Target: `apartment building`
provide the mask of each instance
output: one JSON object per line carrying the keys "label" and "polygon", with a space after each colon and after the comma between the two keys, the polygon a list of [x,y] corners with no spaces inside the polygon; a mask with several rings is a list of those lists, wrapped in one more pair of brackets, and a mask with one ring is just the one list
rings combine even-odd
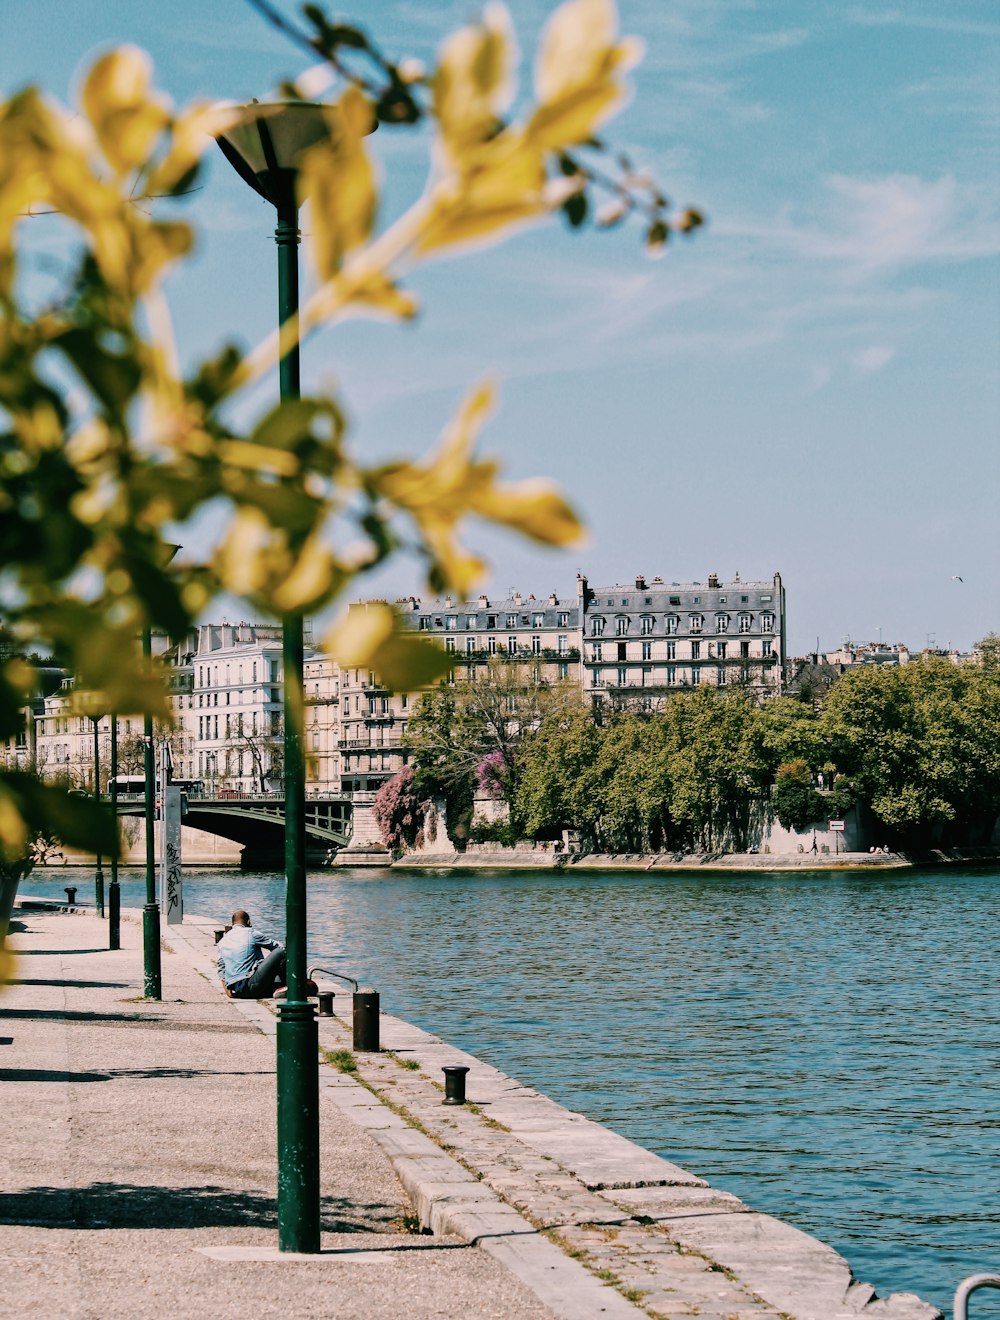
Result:
{"label": "apartment building", "polygon": [[[545,599],[512,591],[500,600],[483,595],[465,602],[448,596],[431,600],[412,597],[395,602],[408,625],[416,631],[434,637],[455,660],[451,682],[467,680],[482,674],[491,662],[522,665],[535,681],[581,683],[580,616],[576,599],[560,599],[554,592]],[[379,685],[373,673],[354,669],[341,672],[341,783],[345,791],[373,791],[407,764],[407,753],[402,744],[416,698],[413,694],[393,693]],[[386,602],[359,602],[350,606],[352,612]]]}
{"label": "apartment building", "polygon": [[578,611],[582,622],[583,692],[592,702],[650,710],[678,689],[708,683],[718,687],[742,685],[764,695],[781,692],[785,654],[785,594],[779,573],[769,581],[723,581],[713,572],[704,582],[680,583],[638,576],[629,585],[591,586],[585,576],[577,575]]}
{"label": "apartment building", "polygon": [[304,715],[307,791],[324,794],[340,792],[341,786],[340,667],[329,657],[318,653],[304,661]]}

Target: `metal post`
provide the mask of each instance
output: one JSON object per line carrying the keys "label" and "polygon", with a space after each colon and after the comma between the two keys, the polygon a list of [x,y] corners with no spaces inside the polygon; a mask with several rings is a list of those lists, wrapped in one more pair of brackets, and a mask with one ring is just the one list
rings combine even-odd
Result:
{"label": "metal post", "polygon": [[[105,905],[104,876],[102,866],[102,856],[99,849],[96,855],[95,886],[95,910],[97,915],[101,917],[105,916]],[[101,797],[100,782],[99,716],[93,716],[94,734],[94,795],[95,801],[99,807]]]}
{"label": "metal post", "polygon": [[[143,911],[144,994],[147,999],[162,999],[159,910],[156,900],[156,880],[154,834],[155,796],[156,791],[153,740],[153,716],[147,712],[144,718],[145,834],[145,856],[146,900]],[[152,655],[151,629],[147,626],[142,633],[142,648],[144,660],[148,665]]]}
{"label": "metal post", "polygon": [[[117,848],[112,852],[110,864],[110,880],[108,898],[109,934],[109,950],[120,950],[120,889],[118,873],[118,852]],[[117,802],[118,749],[117,740],[117,715],[112,712],[111,721],[110,766],[109,796],[116,837],[120,838],[118,827]]]}
{"label": "metal post", "polygon": [[[315,1006],[307,999],[307,915],[305,861],[305,812],[303,728],[303,619],[299,613],[283,618],[284,762],[287,996],[278,1007],[277,1045],[278,1206],[279,1250],[298,1252],[320,1251],[318,1027]],[[291,188],[277,204],[278,289],[279,324],[283,326],[298,315],[298,215]],[[281,358],[279,371],[281,401],[300,397],[299,354],[297,342]]]}

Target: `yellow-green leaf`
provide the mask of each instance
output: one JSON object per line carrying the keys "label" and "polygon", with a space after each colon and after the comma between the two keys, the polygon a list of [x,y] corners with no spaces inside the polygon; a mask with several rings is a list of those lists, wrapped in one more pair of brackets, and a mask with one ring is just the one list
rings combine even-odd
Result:
{"label": "yellow-green leaf", "polygon": [[397,611],[387,604],[371,603],[353,608],[332,627],[324,638],[324,648],[344,667],[373,670],[382,684],[396,691],[408,692],[423,687],[450,671],[455,661],[438,644],[420,636],[405,628]]}

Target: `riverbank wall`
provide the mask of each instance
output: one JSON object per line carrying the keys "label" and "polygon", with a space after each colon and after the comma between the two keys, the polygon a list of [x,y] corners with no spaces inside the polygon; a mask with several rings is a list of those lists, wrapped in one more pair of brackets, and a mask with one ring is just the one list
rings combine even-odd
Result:
{"label": "riverbank wall", "polygon": [[[351,996],[334,986],[334,1016],[320,1019],[321,1192],[335,1221],[318,1256],[282,1259],[275,1249],[266,1163],[273,1158],[273,1044],[277,1024],[272,1002],[227,1000],[217,986],[212,919],[189,915],[181,926],[163,928],[163,1000],[141,998],[141,913],[124,913],[122,950],[106,951],[106,928],[95,916],[24,898],[17,983],[8,989],[16,1032],[4,1061],[43,1122],[22,1123],[11,1105],[5,1149],[14,1152],[6,1224],[17,1235],[4,1295],[33,1304],[19,1314],[70,1314],[83,1295],[93,1315],[217,1315],[220,1295],[241,1315],[280,1290],[284,1314],[362,1316],[376,1320],[477,1315],[494,1320],[642,1320],[734,1317],[738,1320],[938,1320],[940,1311],[909,1292],[880,1298],[832,1248],[575,1112],[433,1035],[385,1012],[379,1017],[381,1051],[352,1051]],[[467,1104],[443,1105],[442,1068],[467,1067]],[[410,1246],[399,1235],[401,1189],[412,1208]],[[32,1279],[20,1263],[32,1256],[55,1263]],[[232,1158],[232,1113],[240,1113],[240,1159]]]}
{"label": "riverbank wall", "polygon": [[993,848],[939,849],[925,851],[871,854],[866,852],[761,854],[721,853],[616,854],[555,852],[550,844],[510,848],[488,845],[471,845],[463,852],[404,854],[393,862],[393,869],[520,870],[612,871],[705,871],[736,872],[822,870],[884,871],[933,866],[992,864],[1000,861],[1000,850]]}

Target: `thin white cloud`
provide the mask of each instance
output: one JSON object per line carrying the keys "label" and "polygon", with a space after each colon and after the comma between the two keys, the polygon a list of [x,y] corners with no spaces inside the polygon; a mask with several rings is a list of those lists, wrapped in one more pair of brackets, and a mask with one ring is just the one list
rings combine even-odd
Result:
{"label": "thin white cloud", "polygon": [[919,14],[910,9],[888,9],[876,11],[855,8],[848,11],[848,20],[860,26],[898,26],[936,31],[953,34],[996,38],[1000,37],[1000,24],[967,19],[947,14]]}
{"label": "thin white cloud", "polygon": [[989,190],[960,185],[951,174],[927,181],[914,175],[896,174],[865,178],[834,175],[825,179],[825,197],[813,206],[819,219],[798,224],[785,213],[770,222],[736,223],[731,232],[774,243],[803,257],[836,263],[854,275],[867,275],[934,262],[975,260],[1000,253],[1000,204]]}
{"label": "thin white cloud", "polygon": [[896,350],[892,347],[884,345],[871,345],[857,352],[852,359],[852,365],[863,375],[870,375],[878,373],[886,367],[896,356]]}

